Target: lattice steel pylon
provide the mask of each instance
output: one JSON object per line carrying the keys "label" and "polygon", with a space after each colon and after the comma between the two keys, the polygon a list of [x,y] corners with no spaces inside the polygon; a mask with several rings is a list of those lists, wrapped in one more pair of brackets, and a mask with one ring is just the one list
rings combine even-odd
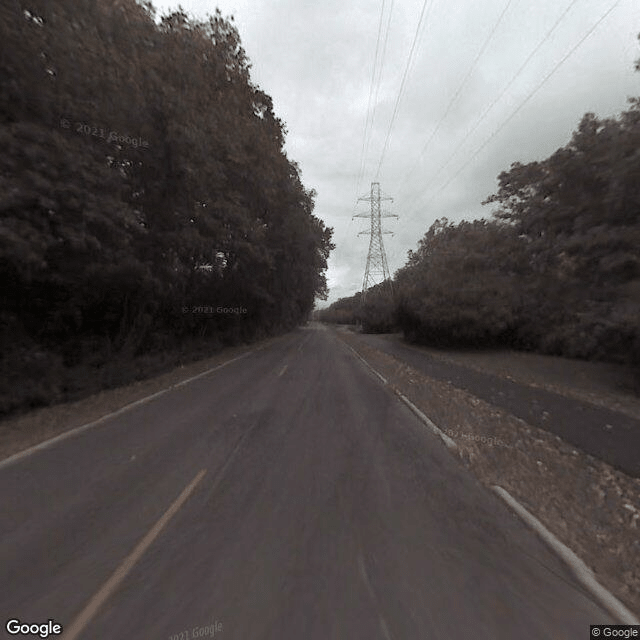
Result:
{"label": "lattice steel pylon", "polygon": [[391,295],[393,292],[392,284],[383,243],[382,235],[393,233],[388,231],[382,231],[382,218],[391,217],[399,218],[396,214],[382,213],[381,202],[385,200],[393,201],[392,197],[382,197],[379,182],[372,182],[370,195],[358,198],[358,201],[370,201],[371,207],[369,214],[357,214],[352,217],[370,217],[370,230],[361,232],[357,235],[370,234],[370,242],[362,288],[362,302],[364,302],[368,288],[378,283],[375,278],[381,276],[381,282],[389,282]]}

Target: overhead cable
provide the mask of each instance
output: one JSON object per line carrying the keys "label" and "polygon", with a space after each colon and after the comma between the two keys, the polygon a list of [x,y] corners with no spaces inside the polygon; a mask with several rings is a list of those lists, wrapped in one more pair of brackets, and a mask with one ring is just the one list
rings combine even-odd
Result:
{"label": "overhead cable", "polygon": [[378,59],[379,48],[384,15],[385,1],[387,0],[382,0],[377,36],[375,52],[369,94],[365,123],[360,161],[360,166],[357,180],[356,197],[359,192],[361,180],[364,173],[365,157],[365,148],[367,144],[367,134],[368,134],[372,100],[374,89]]}
{"label": "overhead cable", "polygon": [[453,105],[459,96],[472,74],[480,59],[486,50],[496,32],[506,13],[514,0],[508,0],[502,11],[471,65],[462,81],[447,106],[444,113],[437,123],[431,135],[424,145],[419,155],[418,159],[412,168],[406,175],[400,189],[404,186],[411,174],[415,171],[431,142],[439,130],[443,122],[450,112]]}
{"label": "overhead cable", "polygon": [[379,163],[376,171],[375,178],[377,181],[380,171],[387,149],[390,137],[398,110],[399,105],[404,89],[409,69],[413,60],[416,45],[422,26],[428,4],[428,0],[424,0],[422,8],[405,68],[398,93],[395,103],[393,112],[388,129]]}
{"label": "overhead cable", "polygon": [[618,5],[623,0],[617,0],[598,20],[570,51],[566,54],[533,90],[526,97],[510,115],[485,141],[468,160],[434,195],[438,194],[444,190],[478,155],[493,139],[517,114],[525,105],[539,90],[572,55]]}
{"label": "overhead cable", "polygon": [[572,0],[549,30],[532,50],[526,59],[515,73],[499,95],[493,100],[476,121],[473,126],[456,146],[447,159],[439,168],[433,176],[422,193],[425,193],[431,187],[442,170],[448,165],[451,160],[484,120],[492,109],[504,96],[513,84],[520,76],[529,63],[540,49],[546,42],[557,28],[571,9],[579,0]]}
{"label": "overhead cable", "polygon": [[373,104],[372,114],[370,119],[369,134],[366,140],[366,144],[364,153],[363,176],[366,166],[366,160],[369,148],[369,145],[373,134],[376,111],[379,102],[378,100],[384,66],[387,44],[390,31],[391,18],[393,10],[394,0],[391,1],[386,28],[378,76],[376,83],[376,89]]}

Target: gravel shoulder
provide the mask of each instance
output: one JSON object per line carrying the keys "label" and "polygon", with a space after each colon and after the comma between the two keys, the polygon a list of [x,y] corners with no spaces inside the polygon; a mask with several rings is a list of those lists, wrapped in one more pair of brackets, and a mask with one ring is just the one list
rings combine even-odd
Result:
{"label": "gravel shoulder", "polygon": [[337,334],[386,379],[389,386],[405,395],[443,431],[456,442],[461,462],[484,484],[502,486],[591,568],[600,582],[637,615],[640,611],[640,479],[633,478],[590,455],[577,450],[554,434],[529,424],[505,411],[445,381],[432,378],[409,366],[400,359],[373,348],[354,333],[342,330]]}

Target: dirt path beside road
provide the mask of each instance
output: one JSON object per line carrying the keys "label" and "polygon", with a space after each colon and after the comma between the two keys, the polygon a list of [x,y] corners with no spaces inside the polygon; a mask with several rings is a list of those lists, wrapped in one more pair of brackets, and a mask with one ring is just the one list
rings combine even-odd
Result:
{"label": "dirt path beside road", "polygon": [[[444,362],[450,362],[519,383],[571,397],[624,413],[640,421],[640,372],[627,365],[599,362],[591,362],[554,356],[503,349],[497,350],[477,350],[443,349],[412,345],[416,349]],[[405,344],[400,334],[361,337],[395,344]]]}

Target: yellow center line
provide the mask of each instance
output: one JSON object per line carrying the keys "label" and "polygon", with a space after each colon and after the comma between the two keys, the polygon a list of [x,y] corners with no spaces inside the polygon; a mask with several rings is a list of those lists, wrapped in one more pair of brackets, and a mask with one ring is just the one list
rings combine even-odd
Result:
{"label": "yellow center line", "polygon": [[62,640],[75,640],[95,615],[101,607],[113,593],[159,534],[166,526],[171,519],[189,497],[206,473],[206,469],[202,469],[194,478],[156,523],[114,572],[101,588],[91,599],[69,627],[63,633]]}

